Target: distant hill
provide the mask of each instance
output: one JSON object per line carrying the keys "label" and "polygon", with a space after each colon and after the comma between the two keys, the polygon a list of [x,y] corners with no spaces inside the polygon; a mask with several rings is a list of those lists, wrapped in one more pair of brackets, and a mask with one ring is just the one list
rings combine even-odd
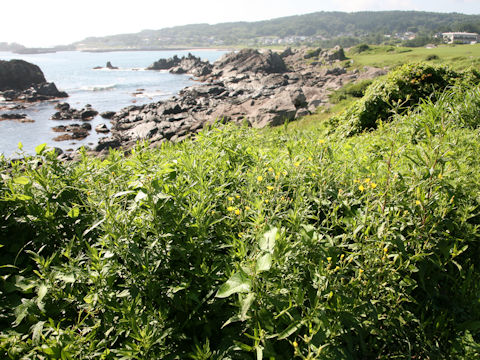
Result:
{"label": "distant hill", "polygon": [[292,16],[257,22],[234,22],[211,25],[207,24],[197,24],[165,28],[158,30],[145,30],[138,33],[99,37],[90,37],[73,45],[80,49],[105,48],[130,48],[139,49],[191,46],[233,46],[240,45],[257,46],[268,45],[313,44],[326,46],[338,44],[348,46],[362,42],[377,43],[411,41],[415,36],[426,41],[439,32],[456,31],[480,32],[480,15],[468,15],[457,13],[441,13],[410,11],[385,11],[383,12],[357,12],[353,13],[337,12],[318,12],[304,15]]}

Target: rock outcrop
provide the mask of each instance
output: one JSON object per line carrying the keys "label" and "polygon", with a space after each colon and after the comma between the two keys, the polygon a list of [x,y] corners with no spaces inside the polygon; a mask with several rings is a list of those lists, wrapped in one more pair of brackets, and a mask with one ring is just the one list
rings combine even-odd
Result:
{"label": "rock outcrop", "polygon": [[[311,57],[305,56],[311,51],[288,49],[280,55],[271,51],[262,52],[247,49],[227,54],[213,64],[209,73],[197,78],[204,83],[183,89],[179,95],[167,100],[140,106],[130,106],[119,111],[112,118],[111,136],[100,140],[96,148],[97,151],[121,146],[127,148],[135,144],[137,140],[148,139],[153,147],[167,140],[180,141],[200,131],[205,125],[220,121],[224,122],[247,123],[256,128],[279,125],[314,112],[320,106],[328,105],[328,95],[348,82],[356,81],[363,74],[358,71],[348,71],[340,64],[344,49],[339,48],[326,51],[319,49]],[[173,58],[161,62],[157,67],[166,67],[179,62]],[[379,70],[376,75],[380,74],[383,70]]]}
{"label": "rock outcrop", "polygon": [[8,101],[16,101],[16,100],[32,102],[46,100],[69,96],[65,93],[58,90],[54,83],[47,82],[43,73],[38,66],[22,60],[14,60],[6,61],[0,60],[0,91],[3,98]]}
{"label": "rock outcrop", "polygon": [[171,58],[167,59],[160,59],[148,67],[147,66],[147,70],[169,70],[169,72],[176,74],[190,74],[197,77],[202,76],[208,75],[211,71],[212,65],[207,61],[203,61],[198,57],[196,57],[190,53],[186,57],[184,56],[180,58],[176,55]]}
{"label": "rock outcrop", "polygon": [[83,108],[79,110],[70,107],[69,103],[58,103],[55,107],[58,111],[51,116],[51,120],[64,120],[79,119],[87,121],[93,119],[97,114],[98,116],[98,111],[92,109],[91,105],[88,104]]}

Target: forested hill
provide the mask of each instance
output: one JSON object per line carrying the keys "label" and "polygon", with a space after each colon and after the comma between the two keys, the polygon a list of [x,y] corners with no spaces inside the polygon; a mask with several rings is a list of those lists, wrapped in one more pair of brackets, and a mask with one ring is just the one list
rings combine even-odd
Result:
{"label": "forested hill", "polygon": [[373,43],[378,43],[386,41],[405,40],[404,33],[413,33],[419,36],[432,36],[436,33],[448,31],[459,31],[480,32],[480,15],[468,15],[456,13],[441,13],[410,11],[387,11],[383,12],[357,12],[353,13],[337,12],[318,12],[309,14],[285,17],[270,20],[254,22],[240,22],[222,23],[213,25],[205,24],[197,24],[165,28],[158,30],[146,30],[133,34],[125,34],[103,37],[91,37],[73,45],[82,48],[113,48],[117,47],[152,48],[170,46],[183,46],[253,45],[272,44],[309,43],[321,44],[333,40],[346,42],[367,41]]}

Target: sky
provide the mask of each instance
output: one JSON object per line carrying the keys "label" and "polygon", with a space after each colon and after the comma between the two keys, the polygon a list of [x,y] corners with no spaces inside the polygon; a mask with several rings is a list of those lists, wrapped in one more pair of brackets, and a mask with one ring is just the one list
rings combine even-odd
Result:
{"label": "sky", "polygon": [[0,22],[0,42],[16,42],[29,47],[40,47],[69,44],[91,36],[102,36],[126,33],[132,33],[147,29],[159,29],[172,26],[201,23],[213,24],[234,21],[255,21],[287,16],[304,14],[319,11],[340,11],[351,12],[360,11],[411,10],[445,12],[455,12],[469,14],[480,14],[480,0],[307,0],[244,0],[238,1],[216,0],[178,0],[174,1],[156,0],[24,0],[4,1],[0,5],[0,12],[3,16]]}

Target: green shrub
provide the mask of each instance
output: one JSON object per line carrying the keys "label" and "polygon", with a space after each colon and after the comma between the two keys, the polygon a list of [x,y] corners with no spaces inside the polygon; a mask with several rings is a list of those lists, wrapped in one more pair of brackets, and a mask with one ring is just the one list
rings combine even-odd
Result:
{"label": "green shrub", "polygon": [[332,118],[333,125],[339,128],[344,135],[349,136],[360,133],[366,130],[375,129],[380,121],[389,121],[394,114],[408,110],[422,99],[427,99],[436,93],[454,84],[461,75],[445,67],[437,67],[426,64],[407,64],[391,72],[384,78],[376,80],[366,91],[363,98],[354,103],[341,114]]}
{"label": "green shrub", "polygon": [[114,151],[104,160],[84,155],[78,163],[61,162],[41,145],[37,155],[12,163],[1,157],[0,204],[0,358],[9,359],[394,359],[474,359],[480,357],[480,266],[479,125],[480,93],[477,88],[457,85],[379,127],[377,131],[348,138],[318,130],[288,132],[284,128],[261,132],[229,125],[200,132],[196,140],[164,145],[157,150],[139,144],[128,157]]}

